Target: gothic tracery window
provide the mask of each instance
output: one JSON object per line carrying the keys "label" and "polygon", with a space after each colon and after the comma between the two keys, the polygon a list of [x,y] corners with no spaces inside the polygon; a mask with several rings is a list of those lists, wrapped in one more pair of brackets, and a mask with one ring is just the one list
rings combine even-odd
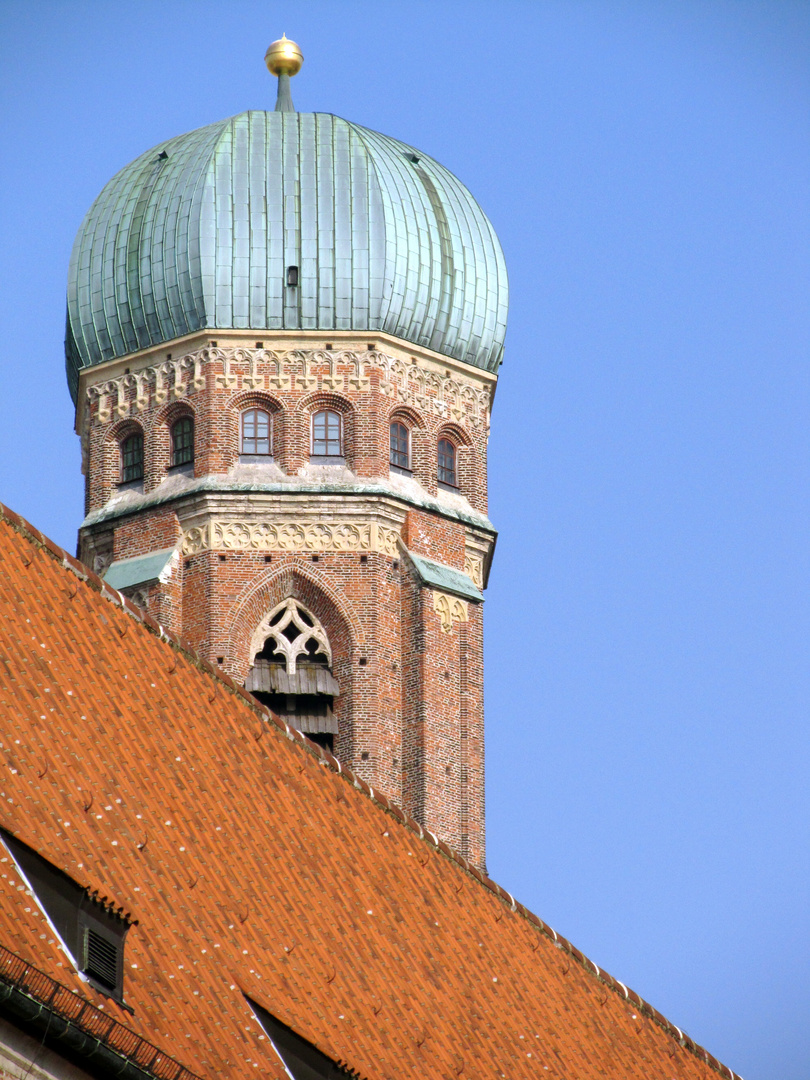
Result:
{"label": "gothic tracery window", "polygon": [[333,701],[339,692],[339,687],[331,672],[332,652],[326,632],[315,616],[296,600],[288,599],[272,610],[261,623],[253,638],[253,665],[245,683],[246,688],[271,709],[314,740],[332,750],[337,729],[337,722],[332,710]]}

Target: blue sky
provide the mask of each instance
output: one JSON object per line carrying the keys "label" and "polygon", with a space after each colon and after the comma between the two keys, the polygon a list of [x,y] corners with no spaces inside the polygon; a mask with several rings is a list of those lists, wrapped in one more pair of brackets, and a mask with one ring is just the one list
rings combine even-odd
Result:
{"label": "blue sky", "polygon": [[806,1080],[810,1072],[808,805],[808,379],[810,244],[810,5],[783,0],[487,3],[194,2],[0,2],[3,137],[0,331],[0,498],[70,549],[82,516],[80,456],[63,369],[64,289],[70,245],[84,213],[108,178],[136,155],[160,140],[245,109],[273,106],[275,88],[261,61],[267,44],[283,31],[300,42],[307,62],[292,86],[298,108],[334,112],[418,146],[457,172],[491,217],[505,249],[511,284],[510,326],[490,441],[491,516],[501,533],[487,597],[488,846],[491,876],[748,1080]]}

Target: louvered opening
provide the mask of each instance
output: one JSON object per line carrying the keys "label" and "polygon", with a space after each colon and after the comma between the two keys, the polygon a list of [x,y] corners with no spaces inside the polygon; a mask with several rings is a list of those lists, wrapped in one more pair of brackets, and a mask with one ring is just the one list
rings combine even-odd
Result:
{"label": "louvered opening", "polygon": [[119,947],[92,929],[86,927],[85,936],[85,960],[84,973],[112,991],[116,990],[118,982],[118,975]]}

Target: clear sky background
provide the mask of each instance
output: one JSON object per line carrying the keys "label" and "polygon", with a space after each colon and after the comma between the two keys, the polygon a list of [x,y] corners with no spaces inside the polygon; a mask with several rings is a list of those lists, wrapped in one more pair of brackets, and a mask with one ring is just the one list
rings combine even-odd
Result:
{"label": "clear sky background", "polygon": [[810,936],[808,675],[808,347],[810,343],[810,3],[787,0],[590,0],[478,3],[136,0],[117,2],[0,2],[2,125],[0,276],[0,498],[71,550],[83,510],[80,456],[63,369],[64,293],[70,247],[83,215],[105,182],[129,160],[161,140],[249,108],[273,107],[276,86],[263,67],[264,48],[283,31],[300,43],[307,61],[292,87],[297,108],[333,112],[406,141],[441,160],[469,186],[491,218],[504,246],[511,285],[509,332],[490,440],[491,517],[501,531],[487,598],[488,849],[490,874],[559,931],[748,1080],[806,1080],[810,1075]]}

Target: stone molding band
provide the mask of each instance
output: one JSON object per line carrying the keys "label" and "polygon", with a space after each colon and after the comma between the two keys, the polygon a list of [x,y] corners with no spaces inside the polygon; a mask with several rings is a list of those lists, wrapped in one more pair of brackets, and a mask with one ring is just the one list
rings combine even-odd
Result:
{"label": "stone molding band", "polygon": [[322,390],[346,393],[370,391],[370,368],[380,370],[380,391],[386,396],[447,421],[452,421],[485,431],[489,428],[490,389],[458,373],[442,372],[415,362],[410,364],[380,351],[326,350],[300,350],[278,351],[263,349],[205,347],[188,354],[87,386],[86,395],[87,406],[97,403],[95,421],[102,425],[140,413],[171,400],[182,400],[206,387],[206,366],[215,364],[215,387],[236,391],[307,392]]}
{"label": "stone molding band", "polygon": [[182,534],[181,549],[184,558],[209,550],[228,551],[299,552],[310,554],[320,552],[376,552],[392,558],[397,558],[399,535],[396,530],[373,521],[304,522],[300,521],[241,521],[213,519],[200,526],[191,527]]}

